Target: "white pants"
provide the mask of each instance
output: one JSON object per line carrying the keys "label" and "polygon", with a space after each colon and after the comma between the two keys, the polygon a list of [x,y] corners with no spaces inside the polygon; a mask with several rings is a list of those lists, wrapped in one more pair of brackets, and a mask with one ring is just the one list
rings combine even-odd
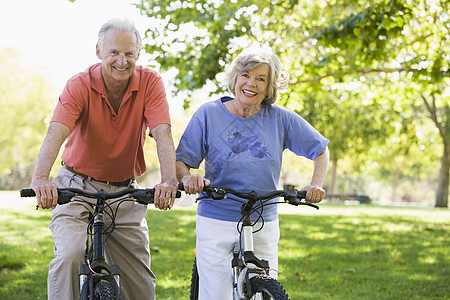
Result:
{"label": "white pants", "polygon": [[[233,254],[234,245],[239,242],[239,234],[237,230],[237,223],[217,220],[200,216],[197,216],[196,229],[197,238],[196,247],[196,257],[199,276],[199,300],[209,300],[213,299],[228,300],[233,300],[233,273],[231,265]],[[255,255],[260,259],[265,259],[269,261],[270,268],[274,270],[278,270],[278,243],[280,234],[278,218],[277,220],[265,223],[262,230],[254,234],[254,245]],[[277,278],[277,271],[270,271],[272,277]],[[253,229],[259,228],[257,223]]]}

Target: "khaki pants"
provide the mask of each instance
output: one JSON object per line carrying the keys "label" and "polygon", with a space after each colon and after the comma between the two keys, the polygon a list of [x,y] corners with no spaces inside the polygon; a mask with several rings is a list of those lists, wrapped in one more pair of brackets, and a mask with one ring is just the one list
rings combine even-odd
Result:
{"label": "khaki pants", "polygon": [[[109,264],[118,264],[121,270],[120,281],[125,298],[130,300],[155,299],[155,287],[156,279],[150,268],[150,258],[148,229],[145,217],[147,210],[147,206],[128,201],[120,204],[115,221],[115,229],[105,243],[106,258]],[[80,282],[78,273],[80,264],[84,263],[84,256],[86,244],[88,218],[92,208],[84,203],[72,202],[64,205],[59,205],[52,211],[52,220],[49,226],[55,243],[54,253],[56,257],[50,262],[48,277],[48,299],[66,300],[73,299],[79,299]],[[110,193],[117,192],[128,187],[117,187],[80,177],[61,167],[53,182],[61,187],[79,188],[91,192],[96,192],[102,189]],[[111,223],[111,219],[105,214],[104,219],[106,229]],[[112,204],[112,208],[115,212],[119,202]],[[134,181],[131,186],[139,188]],[[96,200],[87,200],[92,202]]]}

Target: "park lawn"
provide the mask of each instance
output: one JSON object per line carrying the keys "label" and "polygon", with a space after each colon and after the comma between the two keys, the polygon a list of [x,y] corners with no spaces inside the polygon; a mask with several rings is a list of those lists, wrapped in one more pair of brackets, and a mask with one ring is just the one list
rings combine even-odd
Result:
{"label": "park lawn", "polygon": [[441,222],[410,215],[371,215],[370,212],[351,215],[328,215],[319,217],[312,215],[282,215],[280,219],[282,237],[280,243],[279,259],[280,269],[279,279],[289,293],[290,299],[450,299],[450,241],[449,237],[450,219]]}
{"label": "park lawn", "polygon": [[[355,207],[324,204],[318,212],[311,209],[303,209],[301,213],[284,213],[280,215],[281,236],[279,254],[279,281],[283,284],[292,300],[303,299],[450,299],[450,214],[448,210],[424,209],[383,208],[382,212],[377,206],[361,206]],[[50,212],[36,211],[31,208],[23,211],[8,209],[0,211],[0,299],[46,299],[46,276],[49,263],[53,256],[53,243],[48,227]],[[167,211],[149,210],[147,216],[149,226],[152,256],[152,269],[157,276],[157,299],[189,299],[190,274],[195,254],[195,212],[192,208]]]}
{"label": "park lawn", "polygon": [[46,284],[48,265],[53,256],[53,248],[54,244],[48,226],[50,218],[50,213],[42,211],[34,211],[31,205],[30,209],[22,211],[4,209],[0,210],[0,299],[47,299],[47,284]]}

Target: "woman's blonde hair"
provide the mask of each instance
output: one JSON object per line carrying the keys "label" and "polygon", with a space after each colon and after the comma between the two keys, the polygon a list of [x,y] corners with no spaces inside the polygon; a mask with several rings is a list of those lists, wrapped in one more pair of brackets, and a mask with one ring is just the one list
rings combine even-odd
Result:
{"label": "woman's blonde hair", "polygon": [[235,95],[235,87],[236,79],[238,75],[249,71],[262,64],[268,64],[270,68],[268,85],[267,89],[267,93],[263,103],[270,105],[274,103],[278,98],[281,90],[283,90],[288,85],[288,74],[282,71],[282,66],[279,57],[274,53],[270,47],[257,45],[259,46],[252,46],[243,50],[233,61],[226,71],[226,80],[229,92]]}

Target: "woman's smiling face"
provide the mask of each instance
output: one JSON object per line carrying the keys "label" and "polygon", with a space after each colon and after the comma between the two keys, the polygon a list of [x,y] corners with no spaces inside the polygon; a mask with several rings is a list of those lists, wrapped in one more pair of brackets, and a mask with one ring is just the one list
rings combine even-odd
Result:
{"label": "woman's smiling face", "polygon": [[240,73],[236,78],[235,91],[235,99],[239,101],[242,105],[258,106],[259,107],[265,98],[266,96],[268,86],[270,69],[269,65],[264,63],[256,67],[249,71]]}

